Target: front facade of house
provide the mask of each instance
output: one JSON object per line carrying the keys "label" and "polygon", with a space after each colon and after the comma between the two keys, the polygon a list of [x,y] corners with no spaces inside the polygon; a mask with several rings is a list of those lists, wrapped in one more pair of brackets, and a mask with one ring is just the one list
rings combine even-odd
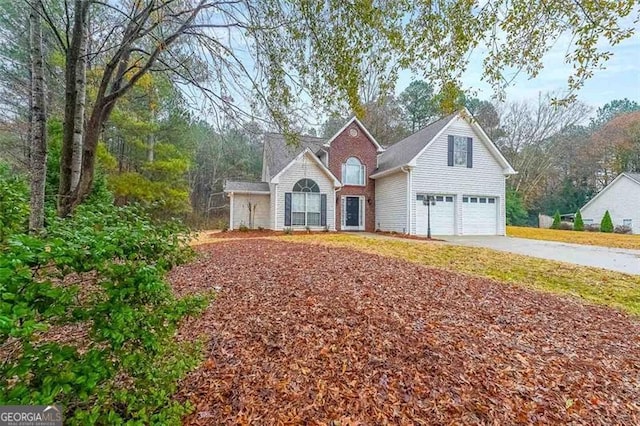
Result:
{"label": "front facade of house", "polygon": [[233,230],[243,226],[251,228],[365,231],[380,230],[426,236],[429,224],[433,235],[505,235],[505,179],[515,172],[467,111],[463,110],[442,119],[386,149],[380,146],[360,122],[354,117],[328,141],[303,136],[295,147],[287,143],[281,135],[267,134],[264,143],[262,182],[225,182],[225,190],[230,200],[230,226]]}
{"label": "front facade of house", "polygon": [[609,211],[614,227],[619,226],[626,226],[631,228],[633,234],[640,234],[640,173],[625,173],[619,175],[606,187],[595,196],[583,207],[580,210],[585,225],[600,225],[606,211]]}

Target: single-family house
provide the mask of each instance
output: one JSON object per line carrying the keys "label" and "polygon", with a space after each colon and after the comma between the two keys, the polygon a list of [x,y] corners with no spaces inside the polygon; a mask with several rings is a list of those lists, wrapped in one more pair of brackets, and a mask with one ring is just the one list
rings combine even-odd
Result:
{"label": "single-family house", "polygon": [[634,234],[640,233],[640,173],[631,173],[625,172],[620,174],[608,185],[597,194],[588,202],[580,210],[585,225],[595,224],[599,226],[606,211],[609,211],[614,226],[626,226],[630,228]]}
{"label": "single-family house", "polygon": [[266,134],[264,140],[262,182],[226,181],[224,189],[230,200],[230,227],[234,230],[242,225],[253,228],[262,227],[276,230],[291,229],[317,229],[363,231],[380,230],[426,236],[429,221],[433,235],[505,235],[505,179],[516,173],[470,113],[465,109],[439,120],[390,147],[383,148],[358,119],[352,118],[333,136],[327,140],[313,137],[301,137],[297,145],[287,144],[284,137],[278,134]]}

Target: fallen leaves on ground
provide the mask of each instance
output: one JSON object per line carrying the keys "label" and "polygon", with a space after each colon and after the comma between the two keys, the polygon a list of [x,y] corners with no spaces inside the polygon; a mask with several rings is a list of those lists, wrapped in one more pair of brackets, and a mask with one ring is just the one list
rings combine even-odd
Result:
{"label": "fallen leaves on ground", "polygon": [[484,248],[459,246],[435,242],[419,242],[387,237],[349,234],[334,234],[332,235],[312,235],[301,238],[294,236],[279,237],[283,241],[302,243],[309,243],[353,249],[369,253],[411,261],[422,265],[441,268],[499,280],[500,281],[586,300],[590,302],[615,307],[640,316],[640,276],[543,259]]}
{"label": "fallen leaves on ground", "polygon": [[640,250],[640,235],[622,234],[595,232],[550,229],[540,228],[523,227],[507,226],[507,235],[514,237],[541,240],[555,241],[569,243],[591,245],[618,248]]}
{"label": "fallen leaves on ground", "polygon": [[623,313],[565,298],[348,249],[259,239],[244,239],[198,247],[202,255],[196,262],[172,270],[171,279],[177,295],[218,289],[218,297],[202,317],[189,319],[181,329],[181,338],[208,337],[206,361],[182,382],[177,398],[191,401],[196,409],[184,422],[193,425],[226,424],[276,424],[352,425],[389,424],[638,424],[640,420],[640,323]]}

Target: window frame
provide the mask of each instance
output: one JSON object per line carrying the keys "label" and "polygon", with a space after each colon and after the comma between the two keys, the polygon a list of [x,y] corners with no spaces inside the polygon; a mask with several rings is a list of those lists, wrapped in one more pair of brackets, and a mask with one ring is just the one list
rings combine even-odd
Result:
{"label": "window frame", "polygon": [[[366,173],[366,166],[358,157],[350,156],[342,165],[342,182],[344,185],[355,186],[366,186],[366,182],[367,178]],[[348,167],[353,168],[358,168],[358,174],[359,178],[357,183],[354,183],[347,180],[348,175],[347,170]],[[349,164],[349,160],[355,160],[359,164]]]}

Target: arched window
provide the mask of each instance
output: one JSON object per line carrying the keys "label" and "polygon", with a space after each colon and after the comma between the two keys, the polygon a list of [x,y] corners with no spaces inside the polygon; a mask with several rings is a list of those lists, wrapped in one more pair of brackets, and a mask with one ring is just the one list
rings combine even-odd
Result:
{"label": "arched window", "polygon": [[354,157],[349,157],[343,165],[342,172],[343,183],[349,185],[356,185],[365,186],[365,166],[358,159]]}
{"label": "arched window", "polygon": [[305,178],[298,181],[293,187],[293,191],[291,195],[291,226],[321,226],[322,218],[322,199],[319,186],[314,180]]}
{"label": "arched window", "polygon": [[316,182],[310,179],[305,178],[298,181],[293,187],[293,192],[320,192],[319,186],[318,186]]}

